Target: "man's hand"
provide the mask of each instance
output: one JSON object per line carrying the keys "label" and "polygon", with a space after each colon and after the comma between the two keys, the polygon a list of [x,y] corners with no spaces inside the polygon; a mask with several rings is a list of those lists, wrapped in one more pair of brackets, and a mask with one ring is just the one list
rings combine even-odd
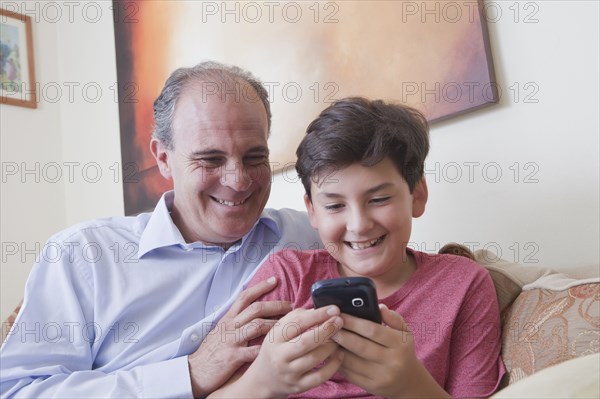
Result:
{"label": "man's hand", "polygon": [[264,319],[268,317],[282,315],[288,313],[291,309],[290,303],[282,301],[260,302],[253,303],[258,298],[270,291],[277,285],[277,280],[272,277],[242,292],[229,310],[222,318],[212,332],[208,334],[196,352],[188,356],[188,361],[192,386],[192,390],[194,397],[204,396],[214,391],[227,381],[242,364],[253,361],[258,354],[260,346],[247,347],[248,341],[266,334],[277,321]]}

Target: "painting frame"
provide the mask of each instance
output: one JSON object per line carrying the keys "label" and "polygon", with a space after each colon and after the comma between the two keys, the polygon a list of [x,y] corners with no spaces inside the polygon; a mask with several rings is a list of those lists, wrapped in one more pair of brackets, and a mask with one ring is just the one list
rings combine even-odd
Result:
{"label": "painting frame", "polygon": [[8,56],[3,56],[3,63],[0,67],[0,104],[14,105],[33,109],[37,108],[37,94],[35,76],[33,38],[31,17],[11,11],[0,8],[0,28],[3,32],[2,39],[0,43],[0,52],[7,52]]}
{"label": "painting frame", "polygon": [[[290,8],[281,7],[281,14],[267,12],[260,2],[235,2],[236,7],[230,9],[213,2],[210,10],[195,2],[178,2],[176,8],[163,2],[145,2],[141,0],[113,0],[122,161],[125,214],[132,215],[151,210],[164,192],[173,189],[172,181],[163,177],[147,148],[153,127],[153,104],[169,74],[177,68],[195,66],[199,61],[214,60],[251,71],[263,81],[269,94],[273,119],[269,141],[271,170],[273,174],[293,172],[296,148],[305,131],[307,122],[337,99],[358,95],[406,104],[420,110],[432,125],[498,103],[500,98],[483,0],[472,0],[463,4],[452,2],[447,6],[438,5],[434,16],[430,17],[431,9],[412,10],[394,2],[380,0],[378,7],[371,7],[371,2],[290,2]],[[238,51],[239,37],[251,38],[246,45],[252,51]],[[263,62],[274,49],[286,57],[278,57],[276,62]],[[165,56],[159,58],[149,42],[159,44]],[[356,57],[354,48],[369,49],[368,56]],[[155,24],[163,24],[168,34],[154,29]],[[318,69],[310,60],[318,55],[320,61]],[[295,7],[302,9],[294,13],[283,13]],[[203,24],[190,23],[201,17]],[[378,29],[370,29],[376,20]],[[371,79],[375,71],[379,79]]]}

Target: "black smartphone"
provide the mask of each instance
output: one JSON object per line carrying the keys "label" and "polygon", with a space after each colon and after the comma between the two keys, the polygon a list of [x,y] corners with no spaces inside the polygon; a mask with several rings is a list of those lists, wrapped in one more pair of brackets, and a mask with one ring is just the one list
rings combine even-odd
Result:
{"label": "black smartphone", "polygon": [[315,308],[319,308],[328,305],[335,305],[339,307],[342,313],[348,314],[372,321],[381,325],[382,321],[377,299],[375,285],[371,279],[364,277],[347,277],[345,278],[340,278],[316,281],[312,286],[311,291],[313,303]]}

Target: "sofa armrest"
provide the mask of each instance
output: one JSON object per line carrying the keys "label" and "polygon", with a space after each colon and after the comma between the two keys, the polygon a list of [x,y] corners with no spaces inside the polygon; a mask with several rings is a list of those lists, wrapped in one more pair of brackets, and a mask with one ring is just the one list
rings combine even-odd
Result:
{"label": "sofa armrest", "polygon": [[572,359],[543,370],[503,389],[492,396],[493,399],[517,399],[534,397],[539,398],[600,398],[600,352],[586,356]]}

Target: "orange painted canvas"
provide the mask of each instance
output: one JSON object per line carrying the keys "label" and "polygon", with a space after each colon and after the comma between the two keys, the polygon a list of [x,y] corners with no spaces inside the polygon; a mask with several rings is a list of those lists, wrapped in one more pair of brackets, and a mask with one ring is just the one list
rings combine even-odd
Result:
{"label": "orange painted canvas", "polygon": [[162,192],[170,188],[170,183],[161,177],[149,150],[153,119],[152,105],[167,77],[174,69],[207,60],[214,60],[248,69],[263,81],[269,92],[273,115],[270,144],[272,168],[275,172],[293,167],[296,148],[309,122],[332,101],[348,96],[357,95],[406,103],[421,109],[430,121],[434,122],[496,103],[498,99],[483,3],[479,1],[450,2],[446,1],[226,1],[158,1],[114,0],[114,8],[125,203],[126,214],[134,214],[153,208]]}

